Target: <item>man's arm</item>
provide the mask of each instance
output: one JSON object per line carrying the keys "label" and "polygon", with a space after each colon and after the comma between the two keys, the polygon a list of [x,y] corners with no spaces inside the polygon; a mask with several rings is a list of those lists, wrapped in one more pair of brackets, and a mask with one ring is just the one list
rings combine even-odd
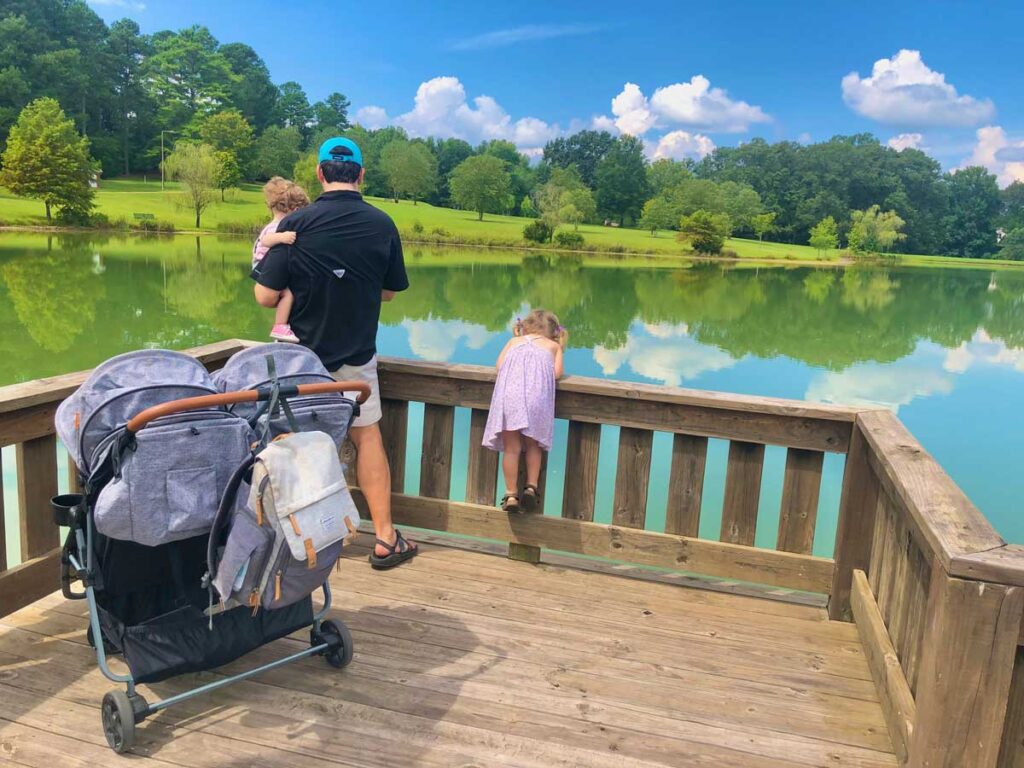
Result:
{"label": "man's arm", "polygon": [[389,302],[393,300],[396,295],[396,291],[384,289],[381,293],[381,297],[383,302]]}

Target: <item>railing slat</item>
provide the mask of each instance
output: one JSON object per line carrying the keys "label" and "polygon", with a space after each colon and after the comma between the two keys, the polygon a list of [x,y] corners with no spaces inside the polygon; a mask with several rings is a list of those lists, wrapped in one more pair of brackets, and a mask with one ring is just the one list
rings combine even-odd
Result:
{"label": "railing slat", "polygon": [[906,602],[909,596],[908,574],[910,562],[911,534],[906,526],[897,519],[893,569],[889,597],[888,613],[886,620],[889,634],[902,659],[905,655],[902,642],[909,606]]}
{"label": "railing slat", "polygon": [[382,411],[381,430],[385,451],[389,461],[391,478],[391,487],[393,492],[404,493],[406,455],[408,424],[408,401],[384,399],[382,403]]}
{"label": "railing slat", "polygon": [[808,554],[812,552],[820,491],[824,456],[822,452],[790,448],[787,453],[782,495],[777,546],[779,550]]}
{"label": "railing slat", "polygon": [[466,500],[471,503],[492,505],[496,500],[499,459],[499,454],[482,446],[488,412],[480,409],[472,409],[469,436],[469,453],[466,486]]}
{"label": "railing slat", "polygon": [[575,421],[569,422],[563,498],[562,517],[571,519],[592,521],[594,515],[601,431],[601,425]]}
{"label": "railing slat", "polygon": [[765,447],[762,443],[730,442],[720,540],[730,543],[753,546],[755,537]]}
{"label": "railing slat", "polygon": [[21,539],[21,557],[24,562],[45,554],[59,544],[59,528],[54,524],[50,508],[50,500],[57,492],[56,437],[51,435],[19,443],[16,448]]}
{"label": "railing slat", "polygon": [[699,530],[699,525],[708,442],[707,437],[677,434],[673,438],[672,454],[666,511],[666,533],[697,537]]}
{"label": "railing slat", "polygon": [[6,525],[6,517],[4,501],[3,480],[3,470],[2,455],[0,455],[0,574],[8,568],[7,554]]}
{"label": "railing slat", "polygon": [[907,584],[908,594],[905,600],[907,607],[907,616],[904,627],[904,633],[900,646],[900,658],[912,691],[916,693],[920,662],[921,646],[926,620],[925,612],[931,569],[930,564],[918,547],[913,546],[910,554]]}
{"label": "railing slat", "polygon": [[653,441],[653,432],[623,427],[620,431],[620,436],[613,506],[613,524],[633,528],[643,529],[645,524],[647,500]]}
{"label": "railing slat", "polygon": [[68,493],[81,493],[82,489],[80,481],[78,469],[74,462],[73,458],[68,454],[67,459],[68,487]]}
{"label": "railing slat", "polygon": [[896,512],[886,500],[879,504],[878,514],[883,515],[886,527],[884,545],[880,566],[879,579],[875,592],[879,609],[888,626],[890,618],[890,607],[893,582],[900,543],[900,531]]}
{"label": "railing slat", "polygon": [[834,554],[835,563],[834,580],[829,601],[829,617],[834,620],[846,620],[849,616],[852,575],[853,569],[868,570],[872,557],[871,546],[880,486],[869,464],[869,447],[859,425],[854,428],[845,464]]}
{"label": "railing slat", "polygon": [[450,492],[455,411],[453,407],[427,404],[424,408],[424,416],[420,484],[420,495],[433,498],[449,499]]}

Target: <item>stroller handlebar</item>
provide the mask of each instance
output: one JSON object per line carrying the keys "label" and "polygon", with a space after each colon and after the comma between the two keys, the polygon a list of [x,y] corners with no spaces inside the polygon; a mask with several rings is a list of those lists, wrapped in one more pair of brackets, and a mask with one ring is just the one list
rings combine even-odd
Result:
{"label": "stroller handlebar", "polygon": [[[159,418],[188,411],[231,405],[246,402],[267,401],[271,396],[271,387],[262,387],[255,389],[238,391],[179,399],[159,404],[146,409],[135,415],[127,424],[128,433],[137,433],[151,422]],[[309,395],[354,392],[358,393],[356,403],[363,404],[371,393],[370,386],[364,382],[348,381],[319,383],[283,386],[279,390],[279,395],[284,398]]]}

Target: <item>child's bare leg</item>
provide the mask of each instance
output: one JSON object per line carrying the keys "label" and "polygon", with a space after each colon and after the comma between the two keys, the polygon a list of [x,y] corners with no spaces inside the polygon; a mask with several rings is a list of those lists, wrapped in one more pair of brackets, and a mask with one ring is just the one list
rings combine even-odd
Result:
{"label": "child's bare leg", "polygon": [[287,288],[281,292],[275,311],[274,325],[288,325],[290,315],[294,301],[294,294]]}
{"label": "child's bare leg", "polygon": [[503,449],[502,466],[506,489],[506,493],[518,496],[517,488],[520,456],[522,449],[521,437],[519,431],[502,431]]}
{"label": "child's bare leg", "polygon": [[537,441],[524,435],[523,440],[525,445],[526,459],[526,467],[527,483],[536,487],[538,485],[543,456],[543,451]]}

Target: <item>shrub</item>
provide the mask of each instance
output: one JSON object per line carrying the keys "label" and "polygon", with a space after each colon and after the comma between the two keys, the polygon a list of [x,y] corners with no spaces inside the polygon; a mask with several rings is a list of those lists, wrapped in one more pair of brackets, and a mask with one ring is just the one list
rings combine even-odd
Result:
{"label": "shrub", "polygon": [[412,225],[412,230],[415,234],[419,234],[423,233],[424,229],[423,224],[419,220],[415,220]]}
{"label": "shrub", "polygon": [[551,241],[553,233],[553,229],[548,223],[541,219],[538,219],[524,226],[523,233],[523,237],[528,241],[543,244]]}
{"label": "shrub", "polygon": [[140,221],[136,224],[138,229],[145,232],[170,233],[175,233],[175,227],[172,222],[155,219],[145,219]]}
{"label": "shrub", "polygon": [[441,237],[450,237],[450,232],[439,226],[435,227],[431,230],[431,234]]}
{"label": "shrub", "polygon": [[699,253],[718,254],[731,230],[731,220],[726,214],[709,212],[701,208],[688,216],[683,216],[680,223],[680,230],[679,239],[689,241],[692,249]]}
{"label": "shrub", "polygon": [[584,244],[584,237],[577,232],[562,231],[556,233],[553,238],[556,245],[562,248],[576,250],[583,248]]}

